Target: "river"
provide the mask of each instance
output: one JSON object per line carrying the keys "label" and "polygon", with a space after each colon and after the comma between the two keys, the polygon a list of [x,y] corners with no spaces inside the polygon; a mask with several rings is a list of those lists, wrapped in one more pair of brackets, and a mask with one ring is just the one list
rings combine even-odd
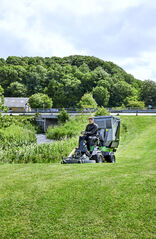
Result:
{"label": "river", "polygon": [[50,143],[54,142],[54,140],[51,140],[47,138],[45,134],[36,134],[37,140],[37,144]]}

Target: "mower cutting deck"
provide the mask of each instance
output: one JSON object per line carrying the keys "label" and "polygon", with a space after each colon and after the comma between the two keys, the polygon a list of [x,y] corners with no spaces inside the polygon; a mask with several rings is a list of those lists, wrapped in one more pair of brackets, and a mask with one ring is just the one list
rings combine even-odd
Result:
{"label": "mower cutting deck", "polygon": [[114,152],[116,152],[116,150],[119,144],[120,128],[120,121],[121,121],[119,117],[111,116],[97,116],[99,117],[94,117],[94,121],[98,126],[98,135],[96,136],[89,136],[91,144],[90,151],[88,152],[86,143],[84,143],[83,148],[81,151],[79,148],[75,148],[66,159],[62,157],[62,162],[60,162],[64,164],[87,163],[102,163],[104,162],[115,163],[115,156]]}

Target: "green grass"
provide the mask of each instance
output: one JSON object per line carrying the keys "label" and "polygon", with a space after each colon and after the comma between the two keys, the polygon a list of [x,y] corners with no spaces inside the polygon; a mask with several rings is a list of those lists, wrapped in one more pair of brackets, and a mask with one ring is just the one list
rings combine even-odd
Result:
{"label": "green grass", "polygon": [[155,187],[156,183],[155,177],[156,167],[156,117],[148,116],[141,117],[125,116],[122,118],[121,143],[117,155],[117,164],[96,164],[72,165],[50,164],[8,164],[0,165],[0,239],[54,239],[132,239],[154,239],[156,230],[155,225],[156,213]]}

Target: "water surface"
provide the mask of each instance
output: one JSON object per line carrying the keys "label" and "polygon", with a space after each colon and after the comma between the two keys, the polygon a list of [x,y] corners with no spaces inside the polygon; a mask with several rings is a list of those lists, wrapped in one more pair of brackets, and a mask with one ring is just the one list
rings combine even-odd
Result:
{"label": "water surface", "polygon": [[37,140],[37,144],[50,143],[54,142],[54,140],[51,140],[47,138],[45,134],[36,134]]}

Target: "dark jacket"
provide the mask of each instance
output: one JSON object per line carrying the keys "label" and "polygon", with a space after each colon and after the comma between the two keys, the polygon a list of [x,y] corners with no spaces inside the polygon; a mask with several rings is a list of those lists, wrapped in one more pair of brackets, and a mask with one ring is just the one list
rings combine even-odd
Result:
{"label": "dark jacket", "polygon": [[96,136],[98,131],[98,127],[97,124],[93,123],[94,124],[89,124],[86,126],[86,130],[84,131],[86,131],[86,135],[91,136]]}

